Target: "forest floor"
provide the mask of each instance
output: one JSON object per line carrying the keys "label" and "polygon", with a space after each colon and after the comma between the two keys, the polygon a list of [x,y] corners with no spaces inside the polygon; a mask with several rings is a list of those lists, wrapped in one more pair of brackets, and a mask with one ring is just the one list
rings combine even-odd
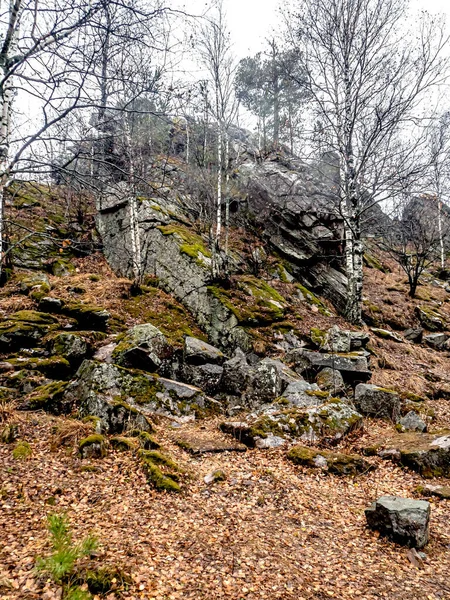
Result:
{"label": "forest floor", "polygon": [[[170,494],[151,489],[135,453],[110,450],[104,459],[80,460],[77,441],[87,434],[86,426],[75,419],[48,415],[42,412],[17,412],[11,409],[10,419],[19,424],[19,437],[31,445],[31,456],[22,460],[13,459],[11,444],[0,444],[0,600],[60,599],[60,588],[36,575],[36,558],[51,553],[46,524],[47,514],[67,512],[76,541],[92,531],[101,543],[98,553],[87,565],[115,567],[125,575],[116,579],[108,598],[168,600],[260,599],[333,600],[439,600],[450,599],[450,556],[449,501],[432,498],[431,537],[423,562],[412,561],[410,551],[386,540],[366,528],[364,511],[374,499],[384,494],[418,497],[417,487],[424,483],[420,476],[377,457],[367,459],[378,468],[357,478],[339,477],[292,465],[286,458],[284,449],[266,450],[249,449],[244,453],[227,453],[192,456],[173,442],[182,431],[220,437],[217,419],[184,424],[175,430],[163,419],[157,426],[156,439],[182,468],[182,493]],[[78,270],[70,279],[50,277],[53,296],[69,299],[80,293],[72,290],[85,287],[82,298],[111,310],[121,318],[123,327],[150,320],[175,341],[181,327],[188,327],[195,336],[201,334],[183,308],[160,289],[134,299],[126,295],[130,282],[114,277],[103,261],[87,259],[76,264]],[[372,382],[422,395],[435,414],[430,431],[450,426],[450,354],[410,343],[398,343],[372,336]],[[417,326],[414,308],[419,304],[437,308],[450,324],[449,293],[429,282],[419,288],[418,298],[409,300],[404,276],[395,266],[388,275],[372,268],[366,270],[366,307],[378,326],[396,329]],[[364,433],[343,443],[342,450],[356,450],[396,432],[391,424],[366,419]],[[306,334],[311,326],[329,327],[344,322],[338,317],[324,317],[305,304],[300,325]],[[14,294],[1,298],[2,315],[35,306],[29,298]],[[219,467],[226,473],[226,481],[205,485],[204,476]],[[169,325],[165,321],[169,310],[179,318]],[[449,485],[444,479],[431,482]]]}
{"label": "forest floor", "polygon": [[[128,584],[119,581],[107,598],[170,600],[181,599],[291,599],[434,600],[450,598],[450,539],[448,501],[432,499],[431,540],[425,549],[426,559],[419,565],[412,563],[407,550],[378,536],[366,527],[364,511],[374,499],[384,494],[414,497],[422,478],[378,458],[369,459],[378,468],[357,478],[338,477],[297,467],[286,460],[284,450],[265,450],[192,456],[172,442],[180,432],[161,423],[156,437],[183,470],[181,494],[160,493],[150,488],[136,458],[129,452],[110,451],[104,460],[79,460],[76,439],[85,435],[81,422],[39,413],[19,414],[21,438],[29,442],[33,453],[28,459],[14,460],[11,445],[0,445],[0,598],[4,600],[59,599],[58,587],[35,574],[36,558],[50,553],[46,524],[46,514],[67,512],[77,541],[92,530],[101,544],[93,565],[111,565],[125,573]],[[347,449],[387,432],[386,425],[367,421],[364,437],[345,442]],[[197,427],[217,437],[217,421],[211,420],[181,426],[193,434]],[[204,475],[219,467],[227,474],[227,480],[206,486]]]}

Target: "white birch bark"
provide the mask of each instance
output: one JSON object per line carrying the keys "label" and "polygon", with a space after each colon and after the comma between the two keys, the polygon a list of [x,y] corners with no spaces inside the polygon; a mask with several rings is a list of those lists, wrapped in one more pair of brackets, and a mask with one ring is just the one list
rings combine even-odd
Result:
{"label": "white birch bark", "polygon": [[139,284],[141,277],[141,244],[136,202],[135,173],[134,161],[132,149],[132,141],[128,123],[125,114],[124,121],[124,126],[125,140],[129,157],[129,162],[130,194],[128,202],[129,211],[130,231],[132,257],[133,275],[135,282]]}

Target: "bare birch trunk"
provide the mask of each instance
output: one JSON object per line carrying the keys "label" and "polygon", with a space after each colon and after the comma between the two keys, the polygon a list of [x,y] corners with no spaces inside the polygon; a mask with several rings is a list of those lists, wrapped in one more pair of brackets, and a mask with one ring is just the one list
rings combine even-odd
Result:
{"label": "bare birch trunk", "polygon": [[221,215],[222,193],[222,156],[223,150],[222,125],[219,117],[218,122],[218,133],[217,156],[217,190],[216,223],[216,227],[215,242],[219,247],[221,232]]}
{"label": "bare birch trunk", "polygon": [[442,204],[439,195],[437,199],[438,205],[438,229],[440,249],[440,256],[441,268],[444,269],[445,265],[445,252],[443,236],[442,219]]}
{"label": "bare birch trunk", "polygon": [[225,168],[225,194],[226,198],[225,203],[225,254],[228,255],[229,229],[229,219],[230,211],[229,192],[229,140],[228,133],[225,133],[225,162],[224,160]]}
{"label": "bare birch trunk", "polygon": [[129,212],[132,258],[133,276],[136,283],[140,283],[141,277],[141,251],[139,225],[137,215],[136,200],[135,171],[134,160],[132,150],[132,141],[128,123],[125,115],[124,124],[125,139],[129,157],[129,168],[130,190],[130,194],[128,202]]}

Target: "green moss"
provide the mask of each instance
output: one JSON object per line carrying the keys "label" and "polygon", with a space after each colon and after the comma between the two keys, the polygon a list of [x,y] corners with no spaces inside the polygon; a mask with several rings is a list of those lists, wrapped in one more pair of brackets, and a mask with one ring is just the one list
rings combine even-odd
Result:
{"label": "green moss", "polygon": [[265,281],[252,276],[241,276],[235,281],[236,289],[226,289],[213,285],[207,288],[209,293],[231,312],[235,315],[238,321],[242,325],[263,325],[283,320],[287,306],[286,300],[273,288]]}
{"label": "green moss", "polygon": [[69,383],[65,381],[53,381],[51,383],[38,387],[28,396],[27,401],[31,410],[50,410],[58,412],[60,401]]}
{"label": "green moss", "polygon": [[326,399],[328,398],[329,394],[328,392],[320,390],[306,390],[305,392],[308,396],[320,398],[325,400]]}
{"label": "green moss", "polygon": [[32,453],[32,450],[28,442],[24,441],[19,441],[12,451],[12,455],[14,459],[18,460],[25,459],[30,457]]}
{"label": "green moss", "polygon": [[58,356],[47,358],[16,358],[7,360],[15,367],[19,367],[26,370],[35,370],[51,377],[62,377],[67,375],[70,371],[70,364],[65,358]]}
{"label": "green moss", "polygon": [[256,422],[252,424],[251,428],[249,433],[252,438],[260,437],[261,438],[266,438],[270,434],[277,435],[281,435],[284,433],[278,422],[274,420],[267,416],[264,416],[259,418]]}
{"label": "green moss", "polygon": [[320,314],[327,316],[333,316],[333,314],[327,307],[316,295],[303,285],[297,283],[295,286],[299,291],[304,300],[310,305],[316,306]]}
{"label": "green moss", "polygon": [[412,402],[421,402],[419,403],[425,402],[425,398],[419,395],[412,392],[406,391],[404,391],[399,394],[401,399],[404,400],[408,400]]}
{"label": "green moss", "polygon": [[110,439],[110,443],[112,447],[116,450],[121,451],[132,451],[136,449],[137,445],[137,441],[133,438],[129,438],[121,436],[115,436]]}
{"label": "green moss", "polygon": [[317,347],[322,348],[326,345],[328,338],[328,332],[324,330],[317,328],[311,328],[310,335],[311,340]]}
{"label": "green moss", "polygon": [[182,242],[180,246],[180,252],[194,259],[202,264],[202,257],[207,258],[211,258],[211,252],[207,249],[201,236],[197,234],[185,225],[178,223],[170,223],[172,224],[157,226],[163,235],[174,235],[179,238]]}
{"label": "green moss", "polygon": [[93,282],[97,282],[101,281],[101,279],[100,275],[96,274],[90,274],[89,276],[89,280]]}
{"label": "green moss", "polygon": [[99,434],[93,434],[81,440],[80,441],[78,446],[80,451],[84,448],[91,445],[95,444],[99,444],[100,445],[105,444],[106,440],[106,439],[103,435]]}
{"label": "green moss", "polygon": [[132,430],[129,434],[131,436],[137,438],[141,447],[146,450],[157,450],[160,448],[160,444],[151,436],[151,434],[145,431],[136,430]]}
{"label": "green moss", "polygon": [[[176,463],[169,458],[156,451],[149,451],[141,450],[137,453],[141,461],[149,483],[153,485],[158,491],[163,491],[180,492],[180,486],[177,482],[178,478],[178,474],[172,471],[178,471]],[[163,472],[162,467],[167,471]],[[167,472],[169,468],[171,471]]]}
{"label": "green moss", "polygon": [[380,313],[382,312],[380,308],[381,307],[379,307],[373,303],[369,302],[368,300],[364,300],[363,303],[364,307],[368,310],[373,313]]}
{"label": "green moss", "polygon": [[171,458],[156,450],[140,450],[139,455],[146,460],[149,460],[155,464],[160,466],[162,465],[167,467],[175,471],[179,470],[177,465]]}
{"label": "green moss", "polygon": [[380,271],[384,273],[389,273],[391,272],[390,268],[382,264],[383,263],[374,256],[368,253],[364,253],[363,258],[364,263],[368,268],[372,268]]}
{"label": "green moss", "polygon": [[50,314],[40,312],[32,310],[22,310],[17,312],[10,315],[9,320],[13,321],[17,321],[40,325],[47,325],[58,324],[58,319]]}

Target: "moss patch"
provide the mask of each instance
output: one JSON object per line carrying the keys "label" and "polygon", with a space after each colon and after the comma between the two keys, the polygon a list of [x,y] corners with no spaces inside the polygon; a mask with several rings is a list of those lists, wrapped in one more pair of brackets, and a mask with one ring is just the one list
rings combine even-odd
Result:
{"label": "moss patch", "polygon": [[171,235],[178,237],[181,241],[180,248],[180,252],[194,259],[201,264],[204,265],[204,259],[210,259],[212,255],[205,245],[203,238],[188,227],[180,223],[173,223],[166,225],[162,225],[158,227],[162,234],[166,236]]}
{"label": "moss patch", "polygon": [[179,492],[181,488],[178,482],[179,478],[178,471],[178,467],[173,460],[157,451],[152,451],[140,450],[138,454],[148,481],[152,485],[159,491]]}
{"label": "moss patch", "polygon": [[55,381],[36,388],[27,398],[27,404],[31,410],[44,410],[57,413],[60,413],[62,409],[61,402],[63,396],[68,384],[66,381]]}
{"label": "moss patch", "polygon": [[19,441],[12,451],[12,455],[15,460],[21,460],[29,458],[32,454],[32,450],[28,442],[24,441]]}
{"label": "moss patch", "polygon": [[295,286],[299,292],[302,299],[308,303],[308,304],[317,308],[319,313],[325,316],[333,316],[333,314],[327,307],[316,295],[303,285],[297,283]]}

